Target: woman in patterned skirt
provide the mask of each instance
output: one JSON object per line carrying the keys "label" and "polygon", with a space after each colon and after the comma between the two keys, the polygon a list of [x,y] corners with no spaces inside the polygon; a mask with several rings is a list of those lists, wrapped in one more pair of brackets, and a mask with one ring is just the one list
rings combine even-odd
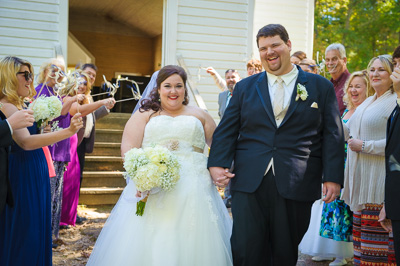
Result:
{"label": "woman in patterned skirt", "polygon": [[382,55],[372,59],[369,63],[367,70],[372,88],[375,90],[375,94],[364,101],[357,109],[349,121],[344,126],[345,136],[348,143],[347,161],[345,171],[345,180],[342,198],[353,212],[353,231],[354,265],[396,265],[395,256],[393,248],[393,240],[380,224],[378,220],[379,213],[383,205],[384,197],[385,167],[386,124],[388,118],[395,106],[397,96],[393,92],[393,86],[390,77],[393,70],[392,58],[388,55]]}

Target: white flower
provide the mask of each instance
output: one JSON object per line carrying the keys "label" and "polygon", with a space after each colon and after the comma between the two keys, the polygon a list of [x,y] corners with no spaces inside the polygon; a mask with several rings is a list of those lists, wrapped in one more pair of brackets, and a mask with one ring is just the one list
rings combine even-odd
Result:
{"label": "white flower", "polygon": [[39,127],[41,127],[43,123],[45,123],[58,117],[61,115],[62,104],[58,97],[55,96],[47,97],[43,95],[39,97],[28,106],[33,110],[34,114],[35,121],[36,121]]}
{"label": "white flower", "polygon": [[308,95],[308,93],[305,86],[299,83],[297,85],[297,95],[295,101],[299,101],[298,100],[300,97],[302,101],[305,101],[307,99]]}
{"label": "white flower", "polygon": [[162,189],[167,191],[172,189],[180,178],[179,173],[180,166],[176,157],[171,151],[164,147],[157,145],[157,146],[140,149],[134,148],[125,153],[124,167],[126,171],[125,178],[130,178],[135,184],[138,190],[142,192],[150,190],[156,187],[161,187]]}

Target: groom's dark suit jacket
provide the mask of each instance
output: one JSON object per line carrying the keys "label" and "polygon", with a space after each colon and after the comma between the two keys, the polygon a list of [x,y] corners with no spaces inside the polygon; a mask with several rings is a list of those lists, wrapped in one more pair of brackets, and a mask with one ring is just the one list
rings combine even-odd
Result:
{"label": "groom's dark suit jacket", "polygon": [[[385,186],[385,207],[386,213],[389,218],[393,220],[400,220],[400,109],[397,104],[394,111],[396,115],[391,115],[388,120],[387,131],[387,142],[385,150],[386,175]],[[393,116],[393,120],[391,119]]]}
{"label": "groom's dark suit jacket", "polygon": [[8,158],[9,148],[13,142],[11,132],[5,117],[3,113],[0,110],[0,216],[7,202],[12,207],[13,201],[8,176]]}
{"label": "groom's dark suit jacket", "polygon": [[[235,163],[235,176],[232,180],[231,190],[252,193],[257,189],[263,178],[269,162],[274,157],[275,178],[279,194],[284,198],[302,201],[312,201],[321,197],[321,182],[329,181],[343,184],[344,168],[343,160],[344,156],[344,143],[342,126],[333,84],[321,76],[304,72],[298,67],[299,73],[287,113],[279,128],[277,128],[268,89],[267,74],[263,72],[249,77],[236,84],[235,91],[221,121],[214,134],[208,163],[208,167],[216,166],[229,168],[233,159]],[[297,93],[297,83],[305,86],[308,93],[307,99],[295,101]]]}

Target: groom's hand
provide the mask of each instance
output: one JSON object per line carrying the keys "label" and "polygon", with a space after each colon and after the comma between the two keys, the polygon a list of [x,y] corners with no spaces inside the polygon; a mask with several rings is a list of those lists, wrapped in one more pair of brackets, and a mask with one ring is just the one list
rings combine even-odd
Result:
{"label": "groom's hand", "polygon": [[232,173],[230,173],[228,168],[216,167],[210,167],[209,170],[214,184],[220,187],[226,187],[228,184],[231,178],[232,178],[236,175]]}
{"label": "groom's hand", "polygon": [[323,200],[325,203],[329,203],[333,201],[337,198],[340,197],[340,191],[341,187],[340,184],[339,184],[332,182],[324,182],[323,185]]}

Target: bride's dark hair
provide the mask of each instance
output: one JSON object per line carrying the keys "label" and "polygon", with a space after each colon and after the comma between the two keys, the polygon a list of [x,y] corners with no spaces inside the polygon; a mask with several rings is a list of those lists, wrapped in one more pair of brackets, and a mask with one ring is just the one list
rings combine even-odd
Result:
{"label": "bride's dark hair", "polygon": [[144,99],[139,110],[140,112],[144,112],[149,110],[153,110],[155,112],[161,111],[162,109],[160,101],[160,95],[158,91],[161,86],[162,82],[172,75],[177,74],[182,78],[185,89],[184,101],[181,103],[186,106],[189,102],[189,99],[186,84],[187,79],[187,75],[185,71],[182,67],[174,65],[167,65],[162,68],[159,72],[156,81],[157,87],[154,88],[150,94],[148,99]]}

